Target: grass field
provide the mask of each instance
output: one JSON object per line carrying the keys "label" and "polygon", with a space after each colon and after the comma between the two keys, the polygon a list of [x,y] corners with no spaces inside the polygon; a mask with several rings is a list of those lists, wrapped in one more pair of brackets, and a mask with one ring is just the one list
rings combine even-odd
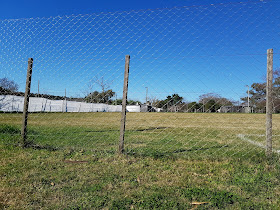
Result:
{"label": "grass field", "polygon": [[[29,115],[28,139],[31,147],[23,149],[19,146],[20,136],[21,114],[0,114],[0,159],[0,208],[20,209],[24,208],[33,209],[41,208],[46,209],[146,209],[156,208],[163,209],[189,209],[193,208],[202,209],[280,209],[280,173],[279,156],[275,153],[269,161],[265,156],[265,152],[262,147],[265,143],[265,114],[221,114],[191,113],[128,113],[127,118],[125,141],[125,155],[117,155],[120,121],[120,113],[34,113]],[[275,151],[280,150],[280,115],[273,115],[274,136],[273,146]],[[194,205],[195,202],[206,202],[200,205]]]}

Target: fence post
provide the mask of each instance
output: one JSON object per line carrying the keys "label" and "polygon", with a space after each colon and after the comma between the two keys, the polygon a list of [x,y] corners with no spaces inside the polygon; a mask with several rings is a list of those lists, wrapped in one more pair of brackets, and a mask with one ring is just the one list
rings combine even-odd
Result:
{"label": "fence post", "polygon": [[271,156],[272,152],[272,108],[273,110],[272,103],[272,93],[273,73],[273,49],[268,49],[267,52],[267,76],[266,95],[266,154],[267,156]]}
{"label": "fence post", "polygon": [[23,143],[23,145],[21,146],[26,147],[27,145],[27,140],[26,142],[27,134],[27,128],[28,112],[29,98],[30,92],[31,80],[32,74],[33,58],[29,58],[28,61],[27,75],[26,80],[25,98],[24,99],[23,115],[22,124],[21,135]]}
{"label": "fence post", "polygon": [[124,138],[125,130],[126,114],[127,96],[128,89],[128,85],[129,69],[130,57],[131,56],[127,55],[125,57],[125,68],[124,79],[123,92],[122,107],[121,122],[120,131],[119,148],[119,154],[123,153],[124,149]]}

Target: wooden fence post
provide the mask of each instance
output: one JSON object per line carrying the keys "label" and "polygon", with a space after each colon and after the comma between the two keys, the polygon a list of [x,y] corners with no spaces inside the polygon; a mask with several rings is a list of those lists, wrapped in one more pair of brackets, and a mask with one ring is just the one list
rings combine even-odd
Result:
{"label": "wooden fence post", "polygon": [[268,157],[271,156],[272,152],[272,112],[273,108],[272,105],[272,93],[273,73],[273,49],[268,49],[267,52],[267,76],[266,95],[266,154]]}
{"label": "wooden fence post", "polygon": [[26,84],[25,95],[24,102],[23,113],[22,124],[21,135],[23,143],[23,145],[21,146],[26,147],[27,145],[27,140],[26,142],[27,134],[27,130],[28,112],[29,98],[30,92],[31,80],[32,74],[33,58],[29,58],[28,61],[27,75],[26,80]]}
{"label": "wooden fence post", "polygon": [[123,153],[124,151],[124,138],[125,130],[126,114],[127,96],[128,89],[128,85],[129,69],[130,57],[131,56],[127,55],[125,57],[125,68],[124,79],[123,92],[122,107],[121,122],[120,131],[119,148],[119,154]]}

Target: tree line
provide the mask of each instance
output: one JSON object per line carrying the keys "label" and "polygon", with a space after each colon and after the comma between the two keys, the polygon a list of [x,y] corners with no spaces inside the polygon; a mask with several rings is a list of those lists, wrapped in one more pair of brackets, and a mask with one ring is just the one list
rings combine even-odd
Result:
{"label": "tree line", "polygon": [[[9,79],[5,77],[0,79],[0,95],[8,95],[23,96],[26,94],[23,92],[18,91],[19,87],[14,81]],[[54,95],[48,94],[42,94],[34,93],[30,93],[30,97],[37,97],[44,98],[52,100],[65,100],[65,97],[61,96]],[[78,101],[76,100],[81,101],[81,99],[80,98],[66,97],[67,100]]]}
{"label": "tree line", "polygon": [[[234,101],[221,96],[219,94],[211,93],[200,95],[198,101],[188,102],[184,101],[184,98],[178,94],[174,93],[161,100],[154,97],[149,100],[150,105],[154,107],[159,108],[163,111],[170,112],[216,112],[223,106],[234,106],[238,103]],[[95,83],[99,85],[101,91],[94,90],[89,92],[85,97],[81,98],[66,97],[47,94],[41,94],[31,93],[30,96],[33,97],[40,97],[49,99],[54,100],[63,100],[65,99],[73,101],[81,101],[89,103],[102,103],[116,105],[121,105],[122,99],[113,99],[117,94],[111,89],[109,84],[102,77],[99,79],[95,77]],[[249,105],[256,110],[260,110],[265,111],[266,101],[266,82],[262,82],[258,83],[254,83],[250,85],[249,96]],[[0,95],[9,95],[24,96],[24,92],[19,92],[18,90],[19,86],[14,81],[9,79],[5,77],[0,79]],[[274,113],[280,113],[280,69],[274,70],[273,89],[273,108]],[[241,106],[248,106],[248,96],[239,98],[242,100]],[[128,105],[137,105],[142,102],[133,100],[128,100]]]}
{"label": "tree line", "polygon": [[[52,100],[63,100],[83,102],[92,103],[102,103],[114,105],[121,105],[122,103],[122,99],[117,99],[113,100],[112,98],[115,96],[115,92],[111,89],[107,89],[109,86],[104,82],[102,77],[100,84],[102,90],[100,91],[94,91],[89,93],[84,97],[69,97],[46,94],[30,93],[30,97],[37,97],[44,98]],[[8,95],[23,96],[26,94],[23,92],[18,91],[19,87],[14,81],[9,79],[5,77],[0,79],[0,95]],[[131,105],[141,104],[141,102],[140,101],[128,100],[128,104]]]}
{"label": "tree line", "polygon": [[190,102],[184,102],[184,98],[181,96],[177,94],[168,95],[165,100],[161,100],[153,99],[151,103],[154,107],[161,108],[162,111],[167,112],[218,112],[219,109],[223,106],[230,106],[234,105],[235,102],[228,99],[220,96],[219,94],[212,93],[208,93],[200,96],[199,95],[199,100],[197,103],[196,101]]}

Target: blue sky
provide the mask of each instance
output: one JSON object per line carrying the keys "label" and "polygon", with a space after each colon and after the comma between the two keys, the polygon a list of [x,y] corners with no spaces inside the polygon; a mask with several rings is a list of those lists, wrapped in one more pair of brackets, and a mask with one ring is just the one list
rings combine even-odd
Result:
{"label": "blue sky", "polygon": [[0,8],[0,74],[16,81],[20,86],[20,91],[24,90],[27,57],[34,57],[34,68],[31,92],[37,92],[38,81],[40,81],[40,92],[59,95],[63,95],[66,88],[68,96],[83,96],[88,93],[91,85],[93,90],[100,90],[95,78],[104,78],[120,99],[122,93],[124,61],[125,54],[131,54],[131,61],[129,87],[129,99],[144,101],[147,87],[149,97],[164,99],[168,94],[177,93],[184,97],[186,101],[194,101],[202,94],[213,92],[234,100],[246,96],[246,86],[256,82],[262,82],[266,72],[266,50],[274,47],[275,55],[274,67],[279,67],[279,39],[280,35],[279,14],[279,1],[259,1],[255,0],[248,3],[237,3],[233,0],[226,1],[212,0],[196,1],[192,0],[128,1],[27,1],[9,1],[1,1]]}
{"label": "blue sky", "polygon": [[151,0],[85,0],[21,0],[0,0],[0,19],[14,19],[23,18],[46,17],[62,15],[83,14],[92,13],[109,12],[124,11],[146,9],[166,8],[178,6],[208,5],[211,4],[223,3],[236,2],[240,2],[240,0]]}

